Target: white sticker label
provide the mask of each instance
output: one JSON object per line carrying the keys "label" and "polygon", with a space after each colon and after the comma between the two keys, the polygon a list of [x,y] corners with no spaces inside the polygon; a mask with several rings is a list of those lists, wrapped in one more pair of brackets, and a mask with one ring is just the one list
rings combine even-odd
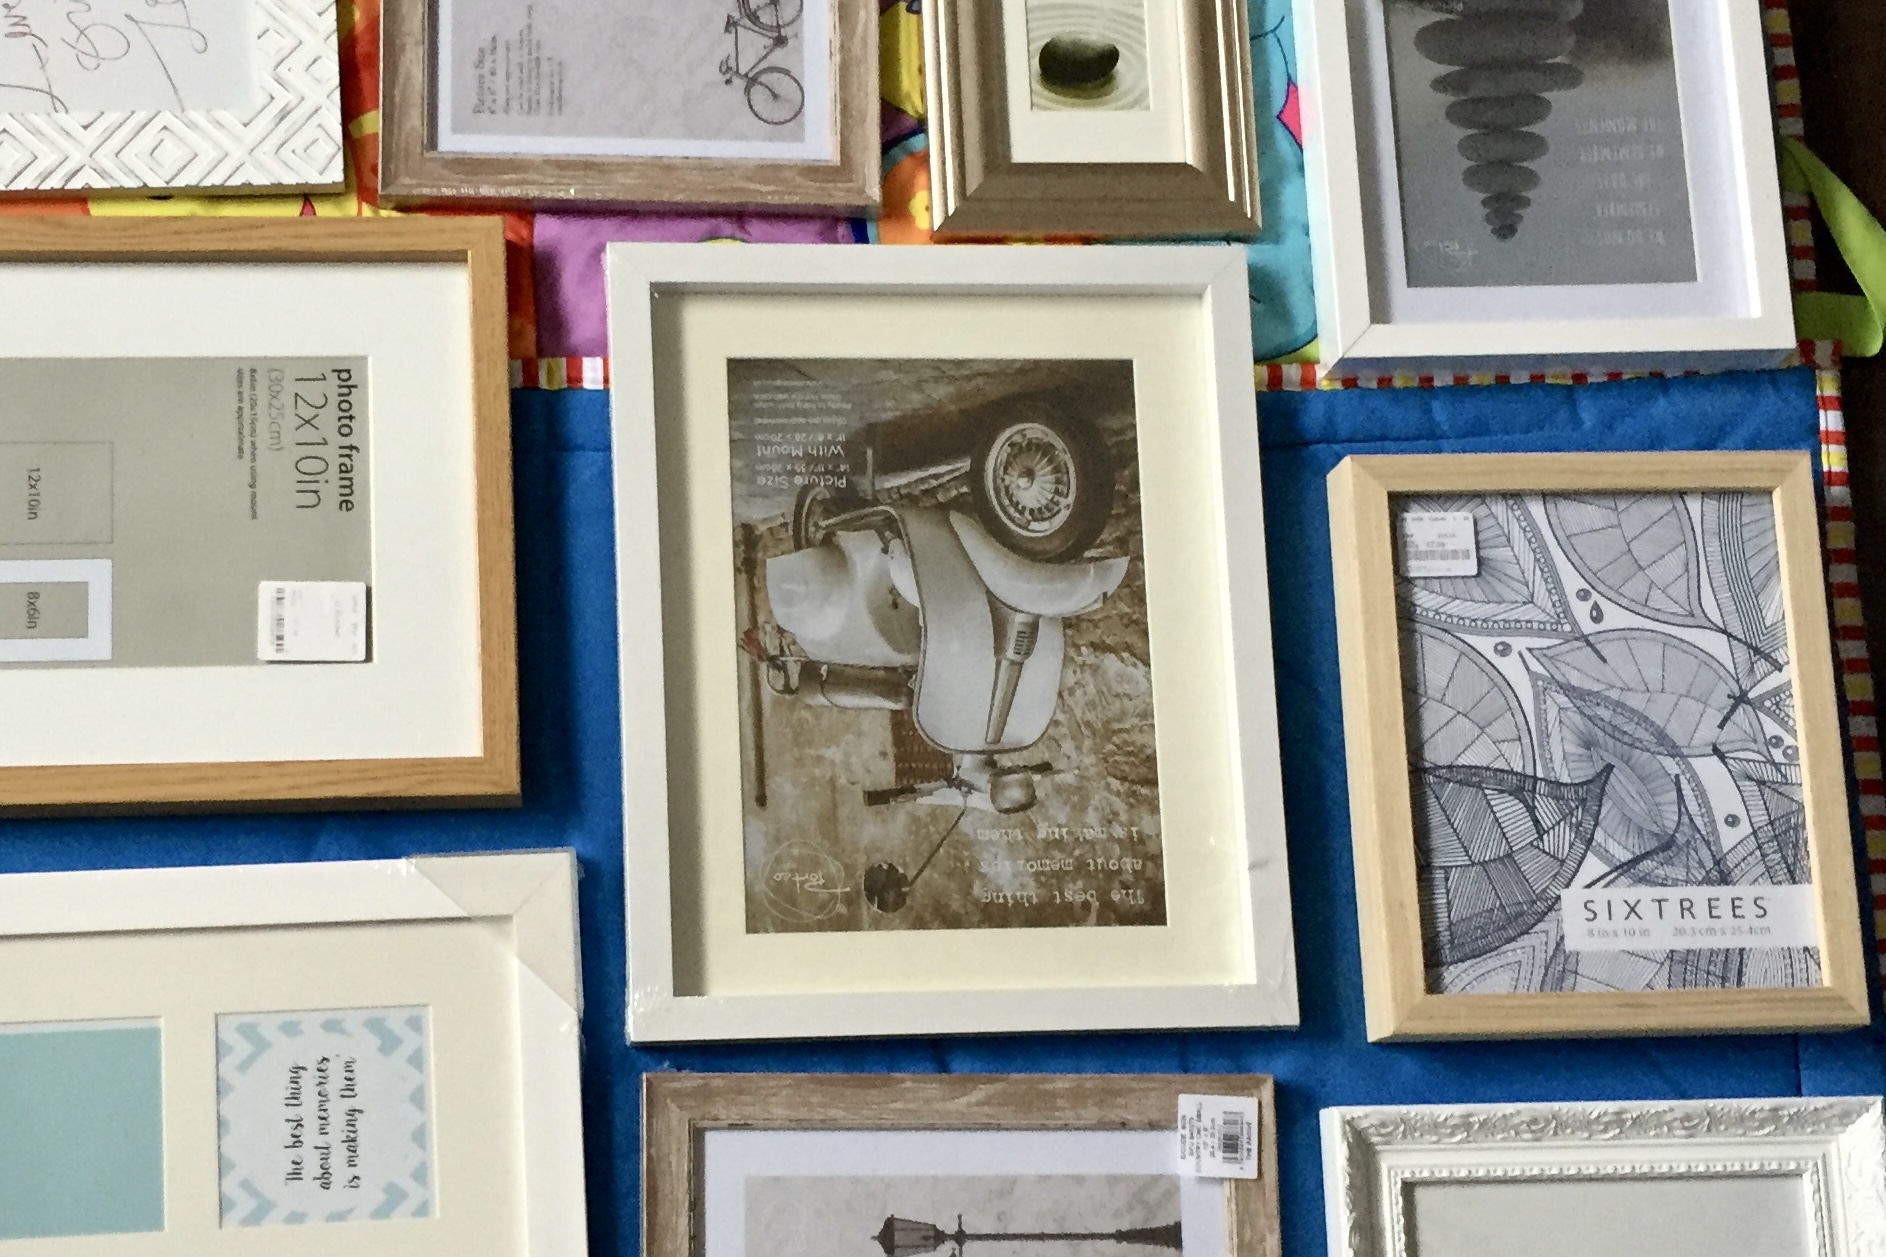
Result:
{"label": "white sticker label", "polygon": [[1426,512],[1410,511],[1399,515],[1402,569],[1404,576],[1411,578],[1475,576],[1479,573],[1474,512]]}
{"label": "white sticker label", "polygon": [[1182,1176],[1255,1179],[1257,1175],[1258,1108],[1255,1096],[1218,1096],[1180,1095],[1177,1120],[1179,1172]]}
{"label": "white sticker label", "polygon": [[366,659],[367,633],[367,585],[361,582],[315,581],[261,582],[258,595],[258,658],[265,662],[360,662]]}
{"label": "white sticker label", "polygon": [[1820,941],[1813,886],[1716,886],[1677,888],[1568,889],[1560,893],[1564,943],[1568,949],[1589,951],[1733,949],[1818,946]]}

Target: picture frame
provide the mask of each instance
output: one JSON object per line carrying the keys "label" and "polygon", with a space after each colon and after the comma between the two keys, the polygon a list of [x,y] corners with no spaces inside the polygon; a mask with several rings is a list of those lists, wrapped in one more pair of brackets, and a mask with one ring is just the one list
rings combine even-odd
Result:
{"label": "picture frame", "polygon": [[[1797,350],[1771,113],[1766,46],[1760,14],[1735,3],[1590,7],[1576,19],[1505,17],[1438,17],[1418,0],[1316,0],[1296,25],[1322,371],[1365,374],[1533,371],[1742,369],[1778,365]],[[1498,73],[1482,63],[1481,41],[1517,37],[1512,67]]]}
{"label": "picture frame", "polygon": [[[643,1082],[642,1249],[653,1257],[693,1257],[743,1251],[730,1223],[764,1214],[775,1242],[796,1253],[811,1233],[863,1254],[881,1250],[890,1257],[976,1243],[975,1231],[1104,1233],[1125,1251],[1224,1252],[1229,1257],[1275,1257],[1280,1252],[1274,1087],[1270,1077],[1250,1075],[890,1075],[650,1073]],[[1180,1178],[1179,1115],[1204,1112],[1229,1134],[1241,1106],[1251,1178]],[[762,1189],[775,1184],[797,1196],[797,1209],[785,1209]],[[951,1235],[951,1218],[922,1212],[962,1212]],[[808,1217],[808,1196],[822,1207]]]}
{"label": "picture frame", "polygon": [[[1368,1034],[1371,1040],[1836,1028],[1866,1023],[1869,1007],[1810,456],[1792,451],[1350,456],[1328,478],[1337,615]],[[1447,518],[1471,527],[1471,576],[1412,567]]]}
{"label": "picture frame", "polygon": [[[0,272],[19,298],[0,319],[16,441],[0,459],[28,493],[27,522],[6,530],[0,600],[13,618],[32,581],[61,579],[18,560],[107,560],[108,583],[87,583],[94,611],[111,602],[105,660],[47,666],[8,640],[9,688],[45,715],[0,744],[0,805],[12,811],[235,808],[265,806],[514,803],[520,793],[503,239],[498,220],[170,220],[14,219],[0,233]],[[310,599],[352,589],[349,653],[303,654],[281,636],[292,616],[272,600],[293,596],[295,631],[323,624]],[[157,447],[113,417],[176,409],[166,442]],[[49,627],[28,602],[26,623],[0,625],[9,640]],[[75,598],[69,636],[85,647],[85,599]],[[325,311],[320,317],[265,317],[272,310]],[[182,567],[167,558],[181,548],[201,561]],[[233,443],[227,426],[230,395],[238,415]]]}
{"label": "picture frame", "polygon": [[[1236,0],[1090,0],[944,0],[923,9],[933,231],[939,239],[1013,236],[1252,236],[1261,226],[1248,13]],[[1050,87],[1041,65],[1047,53],[1062,87]]]}
{"label": "picture frame", "polygon": [[1436,1257],[1495,1251],[1502,1236],[1543,1255],[1606,1250],[1627,1257],[1665,1252],[1708,1252],[1727,1257],[1854,1257],[1886,1240],[1886,1181],[1882,1175],[1881,1105],[1877,1097],[1783,1098],[1577,1103],[1329,1108],[1321,1116],[1330,1257],[1396,1257],[1416,1251]]}
{"label": "picture frame", "polygon": [[[624,784],[630,1035],[634,1042],[1295,1023],[1296,1012],[1269,638],[1243,251],[1234,246],[1020,251],[993,246],[922,250],[612,245],[609,254]],[[1032,523],[994,509],[964,477],[1026,448],[1042,494]],[[940,579],[927,603],[881,584],[866,536],[882,527],[885,548]],[[863,638],[830,638],[811,606],[845,606],[855,593],[889,616]],[[865,330],[891,318],[925,330],[894,359],[870,356]],[[1022,680],[1005,691],[991,634],[1038,624],[1035,644],[1013,638]],[[1103,762],[1092,740],[1114,726],[1138,731]]]}
{"label": "picture frame", "polygon": [[[729,0],[728,11],[678,24],[666,6],[638,2],[611,9],[607,28],[578,0],[558,0],[551,13],[498,0],[393,0],[383,12],[380,194],[389,206],[459,203],[547,209],[576,206],[658,209],[692,206],[799,214],[876,215],[880,199],[877,6],[869,0]],[[613,99],[625,84],[685,85],[684,98]],[[626,48],[655,59],[640,74],[604,59]],[[497,69],[509,57],[538,69],[509,81]],[[701,67],[698,83],[679,76],[686,64]]]}
{"label": "picture frame", "polygon": [[42,6],[15,6],[0,71],[0,193],[39,196],[62,193],[329,191],[344,184],[338,34],[333,7],[319,0],[282,0],[193,8],[177,0],[146,4],[108,0],[74,16]]}
{"label": "picture frame", "polygon": [[305,1252],[314,1232],[363,1255],[501,1251],[525,1257],[576,1257],[586,1251],[579,1057],[580,974],[576,932],[576,862],[568,850],[324,863],[0,875],[0,951],[6,954],[0,1051],[8,1065],[0,1106],[8,1114],[0,1242],[85,1244],[97,1252]]}

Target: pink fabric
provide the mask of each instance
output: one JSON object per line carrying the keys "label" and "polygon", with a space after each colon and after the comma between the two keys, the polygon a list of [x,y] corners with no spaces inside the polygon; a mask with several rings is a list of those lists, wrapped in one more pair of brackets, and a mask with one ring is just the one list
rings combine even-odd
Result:
{"label": "pink fabric", "polygon": [[726,240],[768,243],[855,243],[853,228],[847,219],[745,215],[691,215],[629,214],[608,216],[544,213],[536,218],[534,240],[538,355],[545,357],[607,355],[606,312],[602,260],[604,244],[612,241],[683,242]]}

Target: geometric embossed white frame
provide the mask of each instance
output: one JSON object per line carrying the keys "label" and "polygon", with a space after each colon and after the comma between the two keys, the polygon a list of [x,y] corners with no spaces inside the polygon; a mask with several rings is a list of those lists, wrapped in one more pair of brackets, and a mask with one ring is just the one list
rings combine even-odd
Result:
{"label": "geometric embossed white frame", "polygon": [[344,182],[336,0],[240,0],[255,6],[255,34],[250,60],[258,102],[246,110],[126,110],[0,115],[0,192],[214,190],[276,189],[310,191],[337,188]]}
{"label": "geometric embossed white frame", "polygon": [[1332,1108],[1321,1112],[1329,1254],[1333,1257],[1409,1257],[1413,1250],[1407,1216],[1410,1191],[1417,1184],[1447,1182],[1586,1182],[1610,1179],[1796,1177],[1805,1195],[1812,1257],[1882,1257],[1886,1252],[1886,1131],[1879,1097]]}

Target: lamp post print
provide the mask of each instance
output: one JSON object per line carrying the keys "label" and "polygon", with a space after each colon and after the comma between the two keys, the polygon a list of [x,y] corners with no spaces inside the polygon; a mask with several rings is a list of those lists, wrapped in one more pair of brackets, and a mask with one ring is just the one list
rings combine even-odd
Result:
{"label": "lamp post print", "polygon": [[886,1257],[920,1257],[949,1245],[954,1249],[954,1257],[962,1257],[964,1245],[972,1241],[1061,1243],[1070,1242],[1109,1242],[1182,1251],[1181,1223],[1177,1221],[1158,1226],[1121,1229],[1109,1232],[1007,1232],[971,1233],[966,1231],[960,1214],[954,1231],[946,1231],[934,1224],[892,1216],[888,1216],[875,1238]]}

